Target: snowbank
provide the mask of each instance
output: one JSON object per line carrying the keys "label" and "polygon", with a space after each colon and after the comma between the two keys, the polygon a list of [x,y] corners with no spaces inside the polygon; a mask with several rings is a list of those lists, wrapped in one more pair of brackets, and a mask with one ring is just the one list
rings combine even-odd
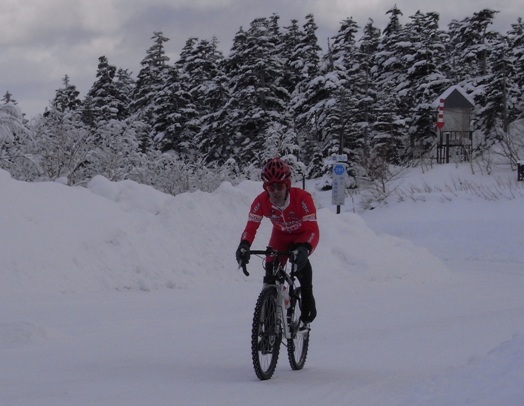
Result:
{"label": "snowbank", "polygon": [[[258,182],[244,182],[236,188],[226,182],[213,193],[200,192],[186,193],[173,197],[132,181],[111,182],[100,176],[95,177],[86,188],[70,187],[54,182],[26,183],[13,180],[5,171],[0,171],[0,228],[0,248],[1,290],[10,291],[14,289],[44,291],[125,290],[148,290],[184,288],[202,279],[210,282],[240,277],[234,259],[234,252],[246,220],[250,202],[261,188]],[[374,234],[357,214],[345,213],[337,216],[329,207],[318,210],[322,241],[312,259],[325,272],[333,276],[362,277],[368,281],[434,277],[445,269],[441,262],[427,250],[397,237]],[[269,221],[265,220],[255,244],[264,248],[269,235]]]}

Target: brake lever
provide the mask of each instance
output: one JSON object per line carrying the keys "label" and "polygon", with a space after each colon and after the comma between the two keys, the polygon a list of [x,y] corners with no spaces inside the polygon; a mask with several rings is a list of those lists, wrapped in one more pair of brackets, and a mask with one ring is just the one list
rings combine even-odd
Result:
{"label": "brake lever", "polygon": [[242,268],[242,270],[244,274],[244,275],[248,276],[250,275],[248,271],[247,270],[246,264],[241,261],[239,261],[239,269]]}

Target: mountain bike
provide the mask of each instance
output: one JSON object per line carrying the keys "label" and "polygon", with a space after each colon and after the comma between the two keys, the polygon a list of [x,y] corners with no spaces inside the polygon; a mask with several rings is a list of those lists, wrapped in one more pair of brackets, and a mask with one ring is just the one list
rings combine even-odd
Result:
{"label": "mountain bike", "polygon": [[[310,326],[301,322],[301,289],[296,278],[295,264],[287,265],[287,258],[297,253],[293,251],[279,252],[268,246],[266,250],[250,250],[249,254],[269,257],[265,267],[266,273],[263,282],[263,287],[258,297],[254,311],[251,336],[251,351],[253,366],[257,377],[261,380],[267,380],[272,377],[277,365],[281,342],[287,347],[289,364],[293,370],[299,370],[303,368],[306,361],[309,346]],[[245,275],[249,276],[246,264],[240,264]]]}

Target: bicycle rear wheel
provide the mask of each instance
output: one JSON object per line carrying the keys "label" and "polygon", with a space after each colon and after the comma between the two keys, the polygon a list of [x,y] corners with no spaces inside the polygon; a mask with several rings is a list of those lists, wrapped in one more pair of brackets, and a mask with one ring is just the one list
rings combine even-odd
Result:
{"label": "bicycle rear wheel", "polygon": [[277,308],[276,304],[277,292],[275,286],[268,286],[261,291],[256,304],[253,318],[251,340],[251,349],[253,365],[257,377],[261,380],[266,380],[271,378],[276,368],[279,354],[282,335],[281,327],[277,320]]}
{"label": "bicycle rear wheel", "polygon": [[292,338],[287,340],[287,344],[288,358],[290,365],[293,370],[299,370],[303,368],[305,364],[307,356],[309,344],[309,339],[310,329],[300,329],[301,303],[301,291],[298,287],[291,298],[291,305],[288,310],[288,314],[292,336]]}

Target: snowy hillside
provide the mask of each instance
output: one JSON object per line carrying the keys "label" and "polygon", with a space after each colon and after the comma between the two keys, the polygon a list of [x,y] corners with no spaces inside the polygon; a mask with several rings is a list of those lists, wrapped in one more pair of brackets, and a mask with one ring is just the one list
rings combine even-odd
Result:
{"label": "snowy hillside", "polygon": [[[338,216],[330,202],[330,192],[319,192],[308,184],[319,209],[321,241],[312,258],[319,316],[313,327],[311,349],[305,370],[293,373],[282,355],[274,379],[260,384],[252,371],[249,349],[250,316],[262,281],[257,260],[250,262],[251,277],[247,278],[236,268],[234,254],[252,198],[261,190],[261,183],[245,181],[236,188],[226,182],[213,193],[193,192],[172,197],[129,181],[113,183],[96,176],[86,188],[71,188],[58,183],[33,184],[14,181],[5,170],[0,172],[0,286],[3,315],[0,321],[0,349],[3,359],[1,405],[202,405],[230,405],[247,398],[250,405],[268,404],[278,392],[281,401],[291,405],[309,403],[380,405],[523,405],[524,399],[523,309],[524,265],[524,191],[509,180],[514,174],[501,172],[501,178],[472,175],[468,168],[446,165],[424,172],[415,169],[401,178],[387,206],[356,214],[350,200]],[[264,248],[270,231],[267,219],[259,232],[255,246]],[[501,192],[501,179],[507,196],[489,200],[489,191]],[[475,187],[459,186],[470,180]]]}

